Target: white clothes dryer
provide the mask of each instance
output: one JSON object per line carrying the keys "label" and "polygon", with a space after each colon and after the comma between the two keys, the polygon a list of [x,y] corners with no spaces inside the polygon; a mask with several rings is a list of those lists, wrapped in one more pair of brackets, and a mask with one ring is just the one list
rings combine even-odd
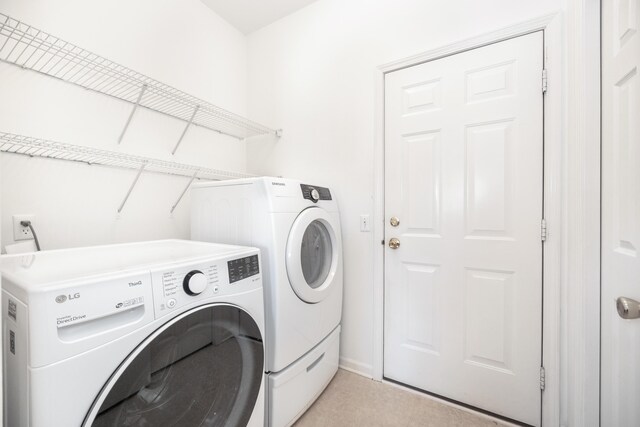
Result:
{"label": "white clothes dryer", "polygon": [[330,189],[305,184],[295,180],[276,178],[254,178],[196,184],[191,191],[192,215],[192,239],[255,246],[262,250],[264,277],[268,387],[268,418],[271,426],[290,425],[309,407],[330,381],[338,368],[340,323],[342,310],[343,272],[341,231],[338,207]]}
{"label": "white clothes dryer", "polygon": [[73,426],[222,426],[264,426],[264,327],[262,277],[259,249],[172,240],[50,251],[1,257],[5,395],[4,425],[16,427]]}

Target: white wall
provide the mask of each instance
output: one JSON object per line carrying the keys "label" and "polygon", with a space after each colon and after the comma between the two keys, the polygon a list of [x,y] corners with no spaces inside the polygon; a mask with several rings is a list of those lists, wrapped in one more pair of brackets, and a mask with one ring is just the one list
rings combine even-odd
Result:
{"label": "white wall", "polygon": [[500,0],[475,1],[471,0],[377,0],[320,0],[308,7],[250,35],[248,39],[248,114],[256,120],[276,124],[284,129],[284,135],[278,143],[255,141],[248,144],[248,167],[251,172],[299,178],[308,182],[332,187],[340,205],[342,215],[345,268],[344,312],[341,354],[343,365],[371,376],[373,356],[373,234],[359,232],[359,214],[373,213],[373,173],[375,68],[383,64],[561,9],[561,0],[518,1]]}
{"label": "white wall", "polygon": [[[246,113],[246,37],[197,0],[117,0],[105,1],[69,0],[52,2],[47,0],[0,0],[0,11],[75,44],[239,114]],[[188,179],[144,173],[122,213],[117,215],[116,210],[135,175],[134,171],[113,169],[42,159],[3,154],[1,161],[0,184],[2,246],[13,243],[12,214],[36,214],[34,223],[44,249],[174,237],[189,238],[188,195],[171,217],[169,211]],[[246,168],[246,144],[201,128],[191,127],[174,159],[170,153],[184,127],[184,123],[143,109],[138,110],[121,146],[117,146],[117,139],[131,109],[130,104],[98,94],[4,63],[0,63],[0,131],[91,146],[241,172]]]}

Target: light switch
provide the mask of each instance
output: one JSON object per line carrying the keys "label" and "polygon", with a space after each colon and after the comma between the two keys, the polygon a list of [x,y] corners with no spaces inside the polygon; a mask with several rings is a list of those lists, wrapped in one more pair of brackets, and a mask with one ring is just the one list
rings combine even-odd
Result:
{"label": "light switch", "polygon": [[360,215],[360,231],[363,232],[369,232],[371,231],[370,224],[370,215],[366,214],[362,214],[364,215]]}

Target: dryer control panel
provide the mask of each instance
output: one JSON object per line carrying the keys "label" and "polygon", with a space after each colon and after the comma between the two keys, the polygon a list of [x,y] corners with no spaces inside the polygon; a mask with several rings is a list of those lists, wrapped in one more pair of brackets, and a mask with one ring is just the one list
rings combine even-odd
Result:
{"label": "dryer control panel", "polygon": [[301,189],[302,193],[304,199],[310,200],[316,203],[320,200],[332,200],[331,192],[328,188],[304,184],[300,184]]}

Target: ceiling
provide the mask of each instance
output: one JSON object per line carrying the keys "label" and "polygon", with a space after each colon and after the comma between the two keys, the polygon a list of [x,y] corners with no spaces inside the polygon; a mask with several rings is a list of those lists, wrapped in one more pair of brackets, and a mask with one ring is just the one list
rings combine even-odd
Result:
{"label": "ceiling", "polygon": [[317,0],[202,0],[202,2],[227,21],[245,34],[247,34],[263,27],[312,3]]}

